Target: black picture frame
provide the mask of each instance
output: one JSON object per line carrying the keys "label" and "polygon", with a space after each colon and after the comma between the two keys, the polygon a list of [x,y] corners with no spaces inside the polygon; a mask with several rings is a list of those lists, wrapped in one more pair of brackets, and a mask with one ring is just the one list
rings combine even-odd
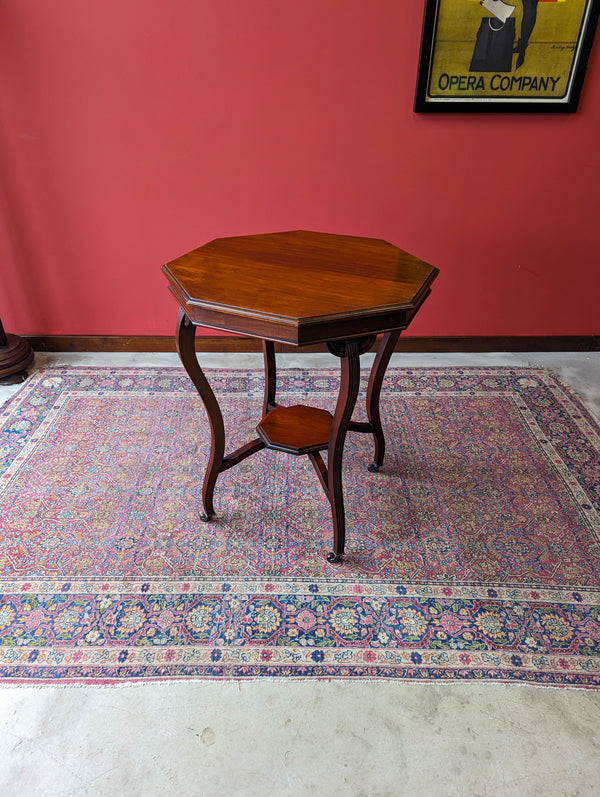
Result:
{"label": "black picture frame", "polygon": [[[547,112],[574,113],[577,109],[600,12],[600,0],[458,0],[426,0],[414,111],[419,112]],[[525,43],[521,45],[521,32]]]}

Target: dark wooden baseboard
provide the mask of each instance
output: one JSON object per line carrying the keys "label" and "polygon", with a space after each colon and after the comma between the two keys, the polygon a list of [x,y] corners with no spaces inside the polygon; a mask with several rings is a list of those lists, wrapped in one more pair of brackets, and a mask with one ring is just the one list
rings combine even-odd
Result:
{"label": "dark wooden baseboard", "polygon": [[[551,352],[555,351],[574,352],[600,352],[600,335],[585,336],[543,336],[419,337],[401,337],[395,350],[399,352],[447,352]],[[26,338],[34,350],[40,352],[175,352],[175,336],[30,336]],[[196,336],[196,349],[200,352],[261,352],[261,341],[256,339],[225,336]],[[324,344],[297,348],[284,344],[276,344],[276,351],[326,351]]]}

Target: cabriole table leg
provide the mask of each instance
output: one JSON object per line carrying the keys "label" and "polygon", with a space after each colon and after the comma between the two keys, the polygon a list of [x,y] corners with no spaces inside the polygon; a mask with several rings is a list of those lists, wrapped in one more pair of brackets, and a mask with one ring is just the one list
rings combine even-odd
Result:
{"label": "cabriole table leg", "polygon": [[195,349],[195,336],[196,328],[184,313],[180,311],[176,334],[177,350],[181,361],[202,399],[209,421],[211,432],[211,449],[208,463],[204,479],[202,492],[204,513],[200,518],[204,521],[208,521],[215,515],[213,500],[214,491],[218,475],[222,469],[225,447],[225,434],[222,414],[214,394],[199,364]]}
{"label": "cabriole table leg", "polygon": [[328,450],[327,468],[328,474],[328,497],[331,504],[333,523],[333,550],[327,557],[328,562],[339,562],[344,552],[345,542],[345,514],[343,498],[342,471],[342,463],[344,443],[356,402],[360,383],[360,339],[350,339],[341,344],[337,341],[335,347],[329,347],[332,352],[341,358],[341,375],[340,390],[331,428]]}
{"label": "cabriole table leg", "polygon": [[378,351],[371,370],[367,391],[366,402],[367,417],[372,427],[375,445],[374,459],[372,464],[367,467],[370,472],[375,472],[383,465],[385,450],[385,442],[380,413],[380,395],[383,381],[390,359],[400,335],[400,330],[394,330],[383,335]]}
{"label": "cabriole table leg", "polygon": [[262,344],[264,364],[265,380],[265,389],[263,405],[263,417],[272,409],[278,406],[275,399],[276,395],[276,364],[274,346],[273,341],[263,339]]}

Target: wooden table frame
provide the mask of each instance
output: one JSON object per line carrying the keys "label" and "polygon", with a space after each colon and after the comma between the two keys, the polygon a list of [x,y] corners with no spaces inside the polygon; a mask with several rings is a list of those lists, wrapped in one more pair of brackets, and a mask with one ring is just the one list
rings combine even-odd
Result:
{"label": "wooden table frame", "polygon": [[[218,475],[265,448],[309,457],[331,507],[333,524],[333,550],[326,556],[329,562],[339,562],[344,554],[346,531],[342,478],[342,458],[347,431],[373,434],[375,455],[367,470],[375,472],[384,464],[385,442],[379,404],[384,376],[399,336],[428,295],[438,270],[385,242],[316,233],[301,232],[219,240],[162,267],[180,307],[176,336],[178,354],[206,409],[211,431],[211,449],[202,487],[203,522],[215,517],[214,496]],[[225,425],[218,401],[200,365],[195,348],[196,329],[199,324],[261,337],[264,358],[265,384],[262,417],[257,426],[258,437],[226,455]],[[359,271],[348,276],[354,294],[340,297],[340,291],[332,292],[331,308],[336,311],[314,315],[303,317],[296,289],[288,286],[288,314],[274,314],[271,320],[264,308],[268,300],[258,293],[251,295],[247,287],[231,288],[232,300],[216,302],[222,284],[210,292],[210,277],[220,264],[226,281],[229,270],[239,284],[241,269],[253,266],[252,279],[265,286],[279,265],[273,262],[273,252],[281,252],[294,254],[299,270],[304,265],[318,275],[339,274],[343,264],[351,271],[352,258],[366,259],[366,275]],[[303,335],[312,336],[311,342],[324,342],[341,363],[340,389],[334,413],[302,405],[283,407],[276,400],[276,366],[274,341],[282,341],[301,346]],[[371,370],[366,397],[367,422],[352,421],[360,384],[360,355],[371,348],[379,332],[383,335]],[[381,301],[374,307],[355,308],[359,286],[388,294],[395,285],[402,287],[394,303],[383,304],[376,292],[369,301]],[[372,261],[378,283],[374,289],[369,281],[368,263]],[[233,300],[237,293],[243,293],[244,305],[240,308]],[[317,285],[314,298],[323,298]],[[320,453],[327,450],[327,466]],[[253,253],[249,263],[247,249]],[[290,271],[288,282],[296,272]]]}

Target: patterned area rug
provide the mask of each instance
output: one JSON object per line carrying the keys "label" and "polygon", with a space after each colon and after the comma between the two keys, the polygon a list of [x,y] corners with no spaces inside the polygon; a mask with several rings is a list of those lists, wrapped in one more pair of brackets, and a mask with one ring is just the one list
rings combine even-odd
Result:
{"label": "patterned area rug", "polygon": [[[101,682],[188,678],[207,679],[266,677],[495,680],[600,687],[600,428],[579,401],[548,372],[530,369],[397,369],[388,371],[382,395],[382,414],[388,447],[385,465],[377,474],[367,472],[373,444],[369,435],[349,433],[345,449],[344,484],[348,523],[346,559],[330,565],[324,557],[331,547],[330,508],[307,459],[265,450],[218,477],[215,521],[200,523],[200,490],[208,449],[208,427],[203,406],[183,369],[97,369],[60,367],[37,372],[0,411],[0,678],[11,682]],[[207,372],[226,416],[228,451],[254,437],[264,389],[262,372]],[[286,370],[278,375],[278,399],[284,404],[307,403],[332,409],[337,395],[338,371]]]}

